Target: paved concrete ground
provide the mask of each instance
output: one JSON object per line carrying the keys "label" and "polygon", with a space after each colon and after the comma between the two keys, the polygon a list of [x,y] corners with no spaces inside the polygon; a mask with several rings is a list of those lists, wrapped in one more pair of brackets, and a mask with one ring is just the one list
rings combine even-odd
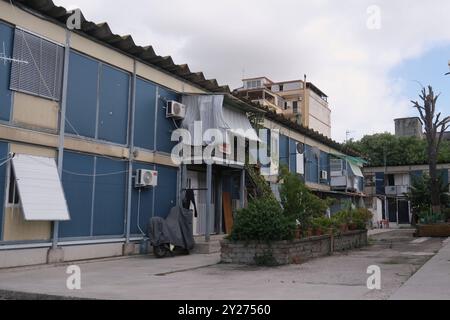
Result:
{"label": "paved concrete ground", "polygon": [[[196,255],[158,260],[151,257],[142,257],[85,263],[80,265],[82,272],[82,291],[69,291],[66,287],[66,266],[7,270],[0,271],[0,299],[2,290],[69,297],[107,299],[186,299],[190,300],[209,299],[277,299],[281,300],[298,299],[388,299],[426,262],[442,247],[442,239],[427,239],[418,243],[413,243],[412,230],[396,230],[391,232],[378,234],[371,237],[371,246],[364,249],[313,260],[302,265],[295,265],[272,268],[251,267],[219,264],[219,255]],[[366,286],[368,276],[366,272],[370,265],[379,265],[382,271],[382,291],[369,291]],[[4,297],[10,296],[4,293]]]}
{"label": "paved concrete ground", "polygon": [[450,300],[450,242],[448,239],[444,248],[426,264],[397,291],[390,299],[394,300]]}

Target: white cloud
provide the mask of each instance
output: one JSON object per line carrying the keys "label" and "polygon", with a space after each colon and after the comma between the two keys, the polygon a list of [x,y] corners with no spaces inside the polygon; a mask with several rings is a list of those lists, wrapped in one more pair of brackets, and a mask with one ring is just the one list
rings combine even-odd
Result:
{"label": "white cloud", "polygon": [[[233,88],[238,87],[244,70],[247,77],[265,75],[276,80],[300,79],[306,73],[311,81],[328,94],[333,112],[333,138],[343,140],[347,130],[353,131],[356,138],[368,133],[393,130],[393,118],[411,114],[409,98],[402,96],[402,82],[390,79],[389,72],[406,59],[417,57],[436,46],[450,41],[450,20],[447,16],[450,11],[450,1],[436,0],[432,3],[401,0],[395,1],[381,0],[377,2],[356,0],[340,1],[325,0],[315,1],[284,0],[231,0],[219,2],[204,0],[189,1],[179,0],[136,0],[120,1],[56,0],[57,4],[66,6],[75,4],[80,7],[87,18],[97,22],[107,21],[114,32],[121,34],[131,34],[140,45],[152,44],[158,54],[172,56],[176,63],[188,63],[194,71],[203,71],[208,78],[217,78],[221,84],[228,84]],[[381,30],[371,30],[367,28],[367,7],[375,4],[381,8]]]}

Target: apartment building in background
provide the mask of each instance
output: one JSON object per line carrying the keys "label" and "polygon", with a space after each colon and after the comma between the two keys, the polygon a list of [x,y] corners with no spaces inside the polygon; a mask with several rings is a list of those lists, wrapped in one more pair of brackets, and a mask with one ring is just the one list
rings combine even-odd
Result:
{"label": "apartment building in background", "polygon": [[235,90],[235,94],[240,98],[244,98],[259,104],[287,117],[292,121],[314,130],[327,137],[331,138],[331,110],[328,103],[328,96],[316,86],[312,83],[305,80],[299,80],[279,82],[275,82],[265,77],[255,78],[243,79],[243,86]]}

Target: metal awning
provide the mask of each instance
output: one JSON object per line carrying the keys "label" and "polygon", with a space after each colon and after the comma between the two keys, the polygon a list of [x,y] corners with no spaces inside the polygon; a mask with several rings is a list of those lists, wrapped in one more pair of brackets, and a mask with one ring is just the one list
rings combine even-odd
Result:
{"label": "metal awning", "polygon": [[355,176],[360,177],[364,177],[364,176],[362,172],[361,167],[360,167],[356,164],[350,161],[347,163],[349,163],[351,170]]}
{"label": "metal awning", "polygon": [[[203,140],[205,132],[210,129],[217,129],[222,132],[224,140],[229,139],[230,134],[254,141],[260,141],[256,132],[251,125],[246,113],[235,108],[224,105],[224,95],[187,95],[183,97],[183,102],[186,106],[186,116],[182,123],[182,127],[190,132],[192,140],[192,145],[196,146],[205,145],[207,142]],[[201,130],[195,126],[201,123]]]}
{"label": "metal awning", "polygon": [[68,208],[61,181],[59,176],[55,159],[49,158],[26,155],[15,155],[12,161],[19,196],[25,220],[28,221],[69,221],[70,217]]}

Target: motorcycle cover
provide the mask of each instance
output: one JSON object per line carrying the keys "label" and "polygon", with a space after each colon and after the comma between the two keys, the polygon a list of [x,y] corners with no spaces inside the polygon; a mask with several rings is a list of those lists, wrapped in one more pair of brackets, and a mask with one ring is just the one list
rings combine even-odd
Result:
{"label": "motorcycle cover", "polygon": [[181,207],[173,207],[165,220],[161,218],[153,218],[150,223],[149,230],[149,234],[150,240],[153,246],[157,246],[167,244],[171,244],[177,247],[189,250],[193,249],[195,245],[193,234],[193,214],[192,210],[188,210]]}

